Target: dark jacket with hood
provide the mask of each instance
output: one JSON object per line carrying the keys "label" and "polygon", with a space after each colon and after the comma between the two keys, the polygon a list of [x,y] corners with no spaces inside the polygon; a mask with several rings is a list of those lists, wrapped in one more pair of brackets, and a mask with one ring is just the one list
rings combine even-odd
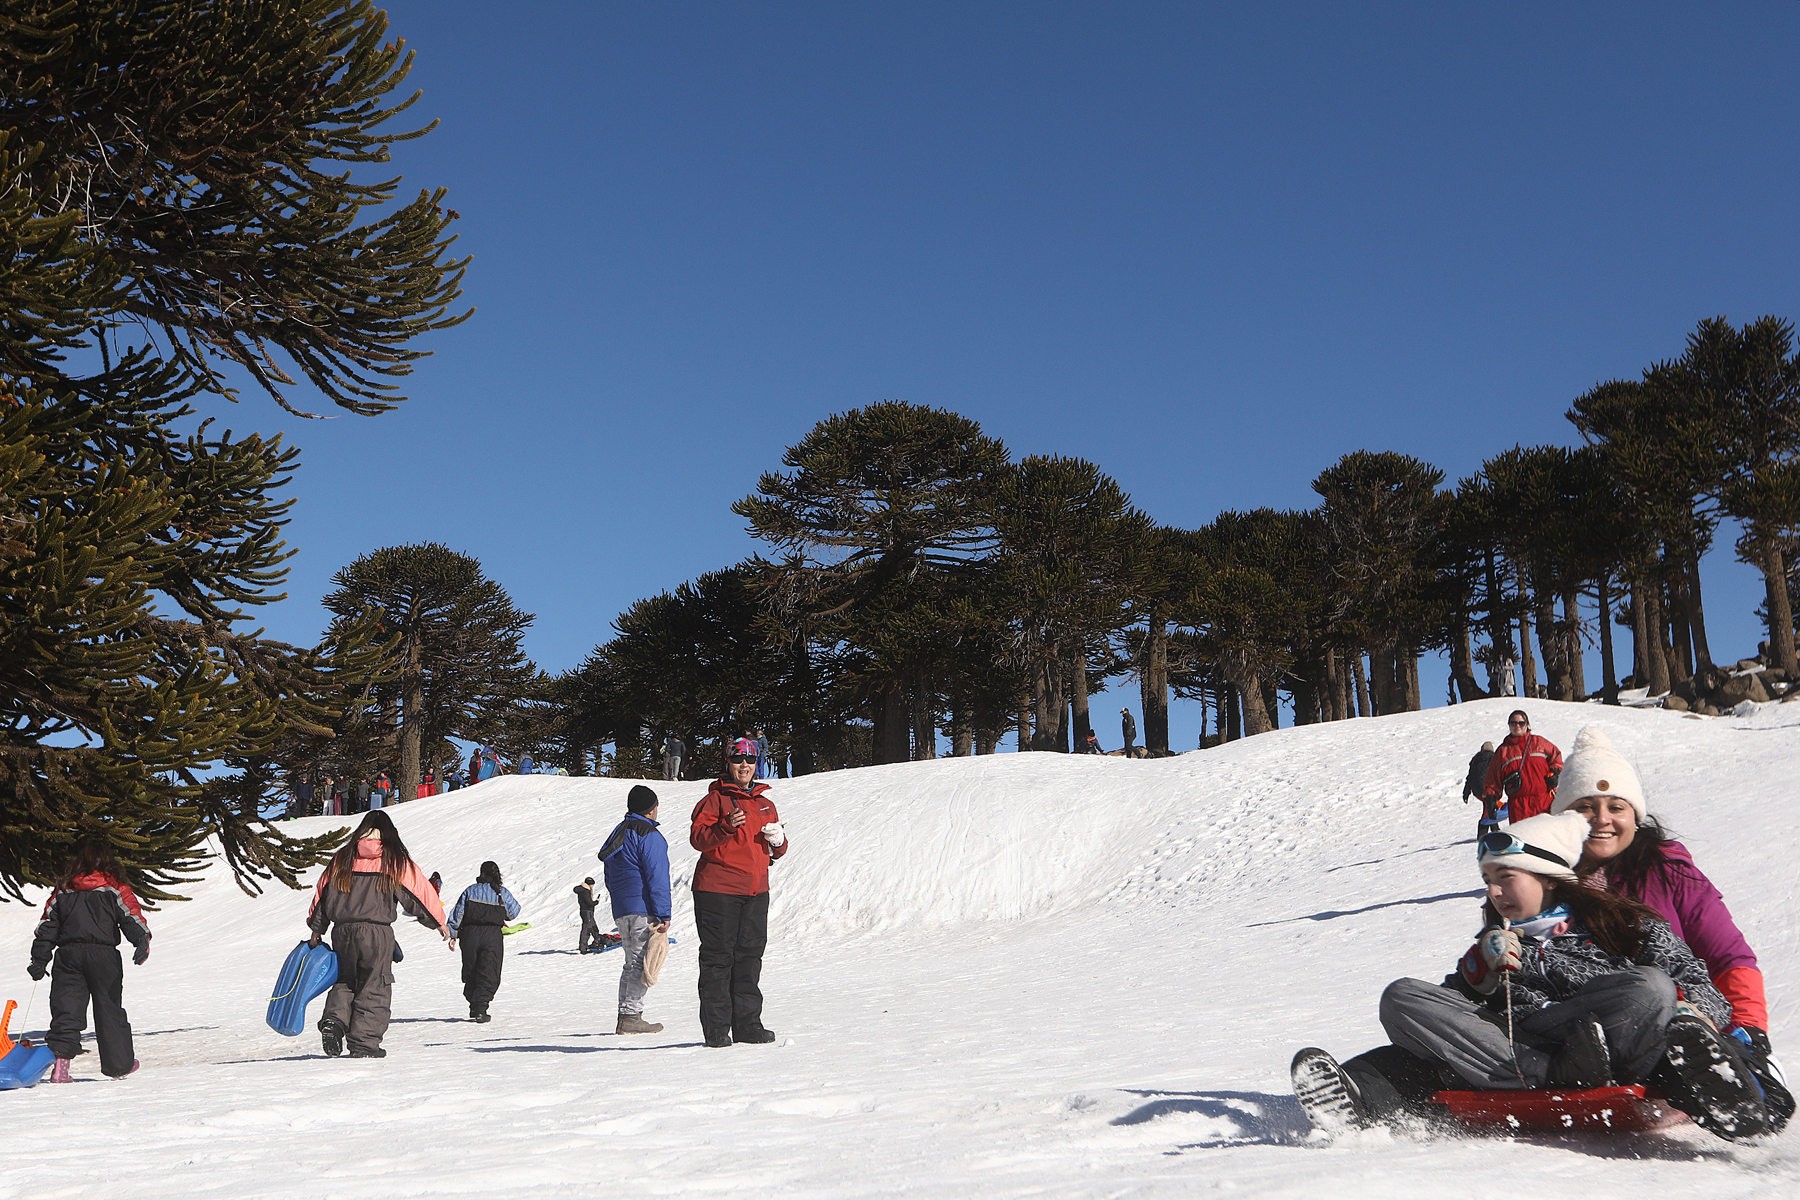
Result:
{"label": "dark jacket with hood", "polygon": [[42,918],[35,932],[31,955],[32,964],[48,964],[57,946],[83,944],[117,947],[122,935],[135,946],[140,961],[148,952],[151,935],[136,898],[129,885],[110,875],[97,872],[75,877],[69,884],[54,891],[47,901]]}

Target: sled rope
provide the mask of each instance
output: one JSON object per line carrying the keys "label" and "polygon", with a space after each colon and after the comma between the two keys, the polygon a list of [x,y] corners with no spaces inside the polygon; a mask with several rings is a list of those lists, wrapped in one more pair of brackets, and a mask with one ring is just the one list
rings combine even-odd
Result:
{"label": "sled rope", "polygon": [[[1517,1045],[1514,1039],[1514,1022],[1510,971],[1503,971],[1502,974],[1507,1012],[1507,1024],[1509,1047],[1517,1075],[1523,1088],[1529,1089],[1529,1085],[1525,1079],[1517,1054]],[[1510,930],[1510,920],[1502,917],[1502,930]]]}

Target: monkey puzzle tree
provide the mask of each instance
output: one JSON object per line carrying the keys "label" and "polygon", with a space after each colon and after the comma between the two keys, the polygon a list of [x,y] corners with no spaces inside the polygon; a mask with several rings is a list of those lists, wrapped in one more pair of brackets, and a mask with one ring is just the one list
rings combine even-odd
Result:
{"label": "monkey puzzle tree", "polygon": [[[211,857],[210,836],[247,889],[270,877],[291,884],[323,844],[287,839],[259,820],[259,787],[247,778],[288,736],[329,736],[354,678],[375,669],[367,630],[346,628],[314,650],[299,650],[243,630],[247,608],[280,598],[286,502],[272,498],[296,464],[278,438],[216,432],[189,404],[204,393],[230,394],[226,371],[241,370],[286,406],[297,376],[352,412],[378,412],[398,401],[390,381],[411,369],[413,335],[451,323],[462,263],[445,262],[447,213],[437,192],[391,208],[399,181],[361,181],[354,166],[385,162],[389,143],[424,131],[388,135],[377,128],[403,106],[382,105],[411,63],[371,4],[296,0],[18,0],[0,12],[0,609],[7,641],[0,687],[0,890],[54,882],[75,841],[105,835],[150,899],[164,898]],[[243,765],[246,779],[201,785],[201,771]]]}

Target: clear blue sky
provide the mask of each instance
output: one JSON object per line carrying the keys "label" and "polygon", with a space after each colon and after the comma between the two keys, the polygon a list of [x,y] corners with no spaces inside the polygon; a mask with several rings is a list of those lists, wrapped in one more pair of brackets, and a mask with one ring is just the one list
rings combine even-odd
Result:
{"label": "clear blue sky", "polygon": [[[1575,442],[1563,411],[1591,385],[1675,355],[1701,317],[1800,316],[1796,69],[1800,5],[885,4],[479,3],[406,0],[388,4],[393,28],[417,53],[418,114],[443,125],[394,156],[409,186],[448,186],[476,316],[432,337],[400,412],[296,422],[249,394],[230,424],[289,432],[306,453],[295,486],[291,599],[266,612],[273,635],[310,641],[334,570],[378,546],[433,539],[475,556],[537,620],[526,648],[549,671],[575,666],[627,605],[755,550],[729,506],[822,416],[890,397],[964,412],[1017,453],[1077,454],[1101,464],[1159,521],[1193,528],[1225,508],[1312,506],[1309,480],[1348,450],[1399,450],[1436,463],[1454,480],[1513,443]],[[1753,653],[1760,577],[1730,558],[1728,536],[1705,575],[1715,654]],[[1198,707],[1176,704],[1173,742],[1192,746]],[[1423,681],[1427,703],[1442,703],[1442,673]]]}

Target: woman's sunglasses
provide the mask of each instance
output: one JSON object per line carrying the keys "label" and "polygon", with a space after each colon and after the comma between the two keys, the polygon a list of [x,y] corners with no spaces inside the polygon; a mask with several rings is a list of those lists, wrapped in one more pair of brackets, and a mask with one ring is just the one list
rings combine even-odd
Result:
{"label": "woman's sunglasses", "polygon": [[727,756],[727,762],[731,764],[737,764],[752,763],[756,761],[756,756],[748,754],[731,754]]}

